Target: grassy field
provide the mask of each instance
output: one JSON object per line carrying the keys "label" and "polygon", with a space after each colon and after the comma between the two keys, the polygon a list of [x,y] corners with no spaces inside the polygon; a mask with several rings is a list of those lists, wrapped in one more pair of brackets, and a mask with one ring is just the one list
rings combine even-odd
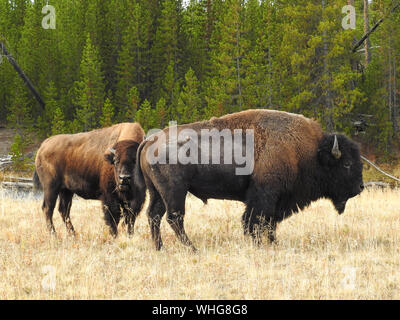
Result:
{"label": "grassy field", "polygon": [[57,235],[54,239],[48,235],[41,209],[41,200],[15,200],[0,192],[0,299],[400,299],[400,190],[368,190],[350,201],[343,216],[338,216],[329,201],[323,200],[314,203],[304,211],[286,220],[278,226],[277,244],[254,247],[250,239],[243,236],[240,221],[243,204],[226,201],[211,201],[206,205],[193,197],[187,200],[186,230],[199,251],[195,254],[180,245],[165,219],[162,224],[162,233],[165,249],[160,252],[156,252],[150,239],[146,216],[143,212],[138,219],[133,239],[129,239],[121,225],[119,237],[114,240],[109,235],[103,221],[99,202],[77,199],[73,202],[71,217],[78,235],[74,240],[69,237],[57,211],[54,216]]}

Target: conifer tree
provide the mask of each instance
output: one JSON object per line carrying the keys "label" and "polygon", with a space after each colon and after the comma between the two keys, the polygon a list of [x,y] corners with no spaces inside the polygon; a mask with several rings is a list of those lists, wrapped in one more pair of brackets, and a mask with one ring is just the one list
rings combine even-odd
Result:
{"label": "conifer tree", "polygon": [[21,79],[15,78],[14,82],[13,99],[13,103],[8,107],[9,111],[7,117],[8,125],[14,129],[24,140],[28,138],[28,135],[32,132],[33,128],[34,120],[31,114],[32,107],[31,104],[32,102],[26,98],[26,89]]}
{"label": "conifer tree", "polygon": [[168,120],[172,120],[168,117],[168,110],[166,104],[166,102],[164,98],[160,98],[156,105],[155,112],[155,119],[153,123],[154,128],[158,128],[162,129],[168,124]]}
{"label": "conifer tree", "polygon": [[131,6],[129,6],[129,12],[128,25],[126,29],[123,33],[122,44],[118,60],[118,68],[117,72],[118,76],[118,81],[116,91],[116,96],[115,100],[120,109],[119,111],[120,115],[125,116],[126,110],[130,108],[128,98],[128,91],[134,86],[138,89],[140,89],[141,85],[140,65],[142,61],[141,57],[144,46],[142,42],[140,25],[141,21],[141,8],[139,2],[131,2]]}
{"label": "conifer tree", "polygon": [[103,127],[108,127],[112,125],[113,124],[114,110],[113,106],[109,97],[106,97],[102,110],[102,114],[100,120],[100,126]]}
{"label": "conifer tree", "polygon": [[103,77],[101,69],[101,62],[97,50],[93,45],[89,34],[88,33],[85,47],[83,52],[80,69],[80,77],[79,81],[76,81],[74,85],[74,102],[77,108],[76,111],[76,117],[79,124],[79,128],[83,131],[87,131],[97,127],[99,125],[98,120],[101,116],[104,99],[104,88]]}
{"label": "conifer tree", "polygon": [[140,101],[138,89],[134,86],[128,91],[127,98],[128,96],[128,107],[124,110],[124,114],[121,116],[124,120],[125,121],[134,121],[136,113],[139,108],[139,101]]}
{"label": "conifer tree", "polygon": [[242,11],[241,0],[227,0],[225,3],[225,11],[223,17],[219,22],[214,36],[217,40],[211,54],[213,73],[209,80],[209,84],[207,90],[207,101],[208,103],[207,112],[208,117],[214,115],[219,116],[223,114],[243,110],[243,96],[242,92],[243,78],[243,74],[241,58],[244,40],[241,35],[242,25]]}
{"label": "conifer tree", "polygon": [[53,116],[51,128],[51,135],[55,135],[59,134],[68,133],[67,126],[63,112],[59,106],[57,106],[54,111]]}
{"label": "conifer tree", "polygon": [[165,92],[175,86],[175,84],[178,74],[178,65],[180,60],[179,53],[179,28],[181,1],[179,0],[166,0],[162,2],[161,14],[158,20],[158,26],[154,46],[152,50],[154,59],[154,64],[155,68],[153,69],[155,80],[154,93],[153,95],[157,101],[160,96],[164,97],[167,102],[167,105],[172,102],[171,96],[171,92]]}
{"label": "conifer tree", "polygon": [[58,96],[57,89],[54,82],[50,81],[44,93],[45,107],[44,111],[38,118],[38,124],[41,136],[46,138],[52,131],[51,129],[54,124],[53,122],[55,115],[56,110],[60,108],[57,97]]}
{"label": "conifer tree", "polygon": [[150,103],[147,99],[142,103],[142,104],[136,114],[135,121],[140,123],[144,130],[146,132],[151,129],[155,128],[155,112]]}
{"label": "conifer tree", "polygon": [[202,100],[199,91],[199,83],[195,75],[193,70],[190,68],[186,74],[185,79],[185,83],[180,94],[176,109],[177,109],[177,120],[181,123],[188,123],[198,121],[201,114],[202,108]]}

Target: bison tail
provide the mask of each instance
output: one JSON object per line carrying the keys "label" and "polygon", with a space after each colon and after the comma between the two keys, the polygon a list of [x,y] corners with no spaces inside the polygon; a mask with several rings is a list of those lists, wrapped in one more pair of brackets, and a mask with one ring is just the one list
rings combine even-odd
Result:
{"label": "bison tail", "polygon": [[134,170],[134,200],[135,204],[134,205],[134,210],[139,213],[143,206],[145,199],[146,190],[146,186],[141,168],[140,162],[140,158],[142,150],[145,144],[144,140],[140,145],[137,151],[136,162]]}
{"label": "bison tail", "polygon": [[34,190],[43,190],[42,185],[40,181],[39,177],[36,171],[35,169],[33,177],[33,182]]}

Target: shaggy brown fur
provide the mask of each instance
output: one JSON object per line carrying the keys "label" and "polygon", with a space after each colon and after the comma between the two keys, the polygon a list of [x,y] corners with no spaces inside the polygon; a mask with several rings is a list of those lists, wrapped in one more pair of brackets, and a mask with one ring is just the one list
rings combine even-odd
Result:
{"label": "shaggy brown fur", "polygon": [[[69,216],[73,195],[76,194],[86,199],[98,199],[103,201],[106,224],[110,226],[112,234],[116,236],[116,226],[120,216],[119,205],[124,203],[125,212],[131,211],[131,207],[126,202],[132,201],[131,196],[123,195],[115,191],[118,185],[118,172],[122,170],[128,171],[122,165],[114,166],[110,161],[110,155],[109,148],[113,146],[119,157],[130,157],[131,167],[136,159],[136,149],[144,137],[144,131],[138,123],[121,123],[111,127],[83,133],[57,135],[46,139],[38,150],[35,162],[35,177],[36,185],[41,184],[44,192],[43,210],[45,214],[48,230],[55,232],[52,217],[56,201],[59,195],[59,210],[69,232],[75,233]],[[126,141],[117,147],[116,143]]]}
{"label": "shaggy brown fur", "polygon": [[[156,145],[158,150],[165,150],[169,147],[159,139],[148,139],[141,144],[138,151],[138,159],[135,170],[135,188],[143,194],[146,187],[149,189],[150,201],[147,212],[153,239],[157,249],[161,249],[160,220],[167,210],[167,220],[182,242],[194,248],[184,230],[183,221],[185,210],[185,199],[188,191],[204,201],[210,198],[238,200],[246,203],[246,210],[242,217],[245,233],[250,233],[255,241],[259,242],[261,233],[267,229],[269,240],[274,241],[276,224],[313,201],[323,197],[331,199],[339,213],[343,212],[347,199],[356,195],[362,190],[362,167],[358,146],[353,142],[344,136],[324,133],[317,122],[300,115],[271,110],[249,110],[206,121],[177,126],[178,133],[184,129],[190,128],[199,134],[202,129],[216,129],[221,130],[254,129],[254,170],[252,174],[240,176],[235,174],[236,164],[153,164],[149,163],[146,154]],[[342,156],[337,160],[332,153],[336,135]],[[199,144],[197,153],[201,154],[201,145]],[[168,128],[162,131],[168,136]]]}

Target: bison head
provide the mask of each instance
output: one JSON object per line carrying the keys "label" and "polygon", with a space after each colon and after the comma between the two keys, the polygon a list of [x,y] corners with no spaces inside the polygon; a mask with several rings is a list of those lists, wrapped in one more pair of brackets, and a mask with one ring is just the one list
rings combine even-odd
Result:
{"label": "bison head", "polygon": [[112,147],[107,150],[105,154],[105,158],[109,163],[113,165],[114,169],[114,173],[115,183],[119,192],[125,193],[131,190],[133,173],[134,167],[136,160],[136,152],[139,145],[138,143],[132,140],[124,140],[118,142]]}
{"label": "bison head", "polygon": [[325,192],[325,196],[332,200],[335,207],[339,214],[344,212],[347,200],[361,193],[364,187],[362,177],[362,164],[358,145],[343,135],[335,134],[325,134],[320,144],[318,151],[318,158],[323,171],[322,178],[322,184]]}

